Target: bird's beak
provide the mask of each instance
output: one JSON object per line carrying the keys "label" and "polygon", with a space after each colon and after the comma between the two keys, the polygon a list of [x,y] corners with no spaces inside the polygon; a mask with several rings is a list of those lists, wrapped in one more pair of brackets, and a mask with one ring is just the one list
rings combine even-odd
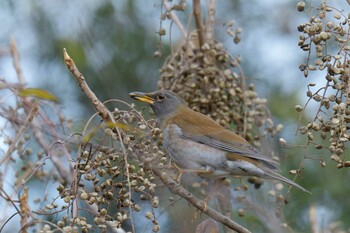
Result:
{"label": "bird's beak", "polygon": [[154,104],[154,99],[146,94],[147,93],[137,92],[131,92],[133,93],[129,93],[129,96],[139,101],[144,102],[150,104]]}

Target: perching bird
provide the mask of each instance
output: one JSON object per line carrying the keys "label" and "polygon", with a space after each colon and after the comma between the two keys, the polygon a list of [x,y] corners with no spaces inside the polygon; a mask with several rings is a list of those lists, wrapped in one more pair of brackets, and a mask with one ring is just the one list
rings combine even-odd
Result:
{"label": "perching bird", "polygon": [[189,108],[183,100],[176,94],[170,91],[162,90],[149,93],[133,92],[129,94],[132,98],[149,104],[156,116],[157,122],[163,133],[163,144],[169,155],[181,168],[196,171],[206,177],[223,178],[230,175],[245,176],[254,176],[266,179],[272,179],[279,180],[302,190],[302,191],[309,192],[301,186],[277,173],[278,169],[278,163],[266,157],[253,147],[244,139],[240,136],[222,126],[210,118]]}

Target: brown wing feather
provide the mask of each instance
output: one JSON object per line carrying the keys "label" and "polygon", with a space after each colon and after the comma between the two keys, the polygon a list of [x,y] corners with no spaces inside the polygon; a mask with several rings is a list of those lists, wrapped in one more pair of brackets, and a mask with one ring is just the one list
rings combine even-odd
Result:
{"label": "brown wing feather", "polygon": [[242,159],[254,164],[262,162],[269,167],[277,169],[278,163],[266,157],[248,143],[245,139],[231,131],[226,129],[208,117],[192,110],[187,107],[182,107],[177,110],[176,114],[168,119],[166,123],[173,123],[179,126],[182,130],[184,138],[208,145],[229,152],[227,155],[227,159],[231,160]]}

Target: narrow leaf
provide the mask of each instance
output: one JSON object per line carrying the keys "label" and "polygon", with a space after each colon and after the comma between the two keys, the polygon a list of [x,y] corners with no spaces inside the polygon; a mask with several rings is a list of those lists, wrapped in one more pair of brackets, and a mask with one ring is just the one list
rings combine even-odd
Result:
{"label": "narrow leaf", "polygon": [[45,90],[37,88],[24,88],[26,89],[19,90],[19,96],[24,97],[30,97],[28,96],[36,97],[42,99],[51,101],[55,102],[59,102],[59,98],[54,95],[51,93]]}

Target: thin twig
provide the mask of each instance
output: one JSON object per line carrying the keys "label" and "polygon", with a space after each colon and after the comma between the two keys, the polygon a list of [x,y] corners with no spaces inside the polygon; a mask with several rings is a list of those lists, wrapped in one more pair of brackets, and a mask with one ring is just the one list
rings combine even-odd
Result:
{"label": "thin twig", "polygon": [[314,233],[319,233],[320,231],[319,227],[319,223],[317,219],[317,208],[313,203],[309,209],[309,219],[311,227],[311,232]]}
{"label": "thin twig", "polygon": [[84,77],[77,68],[74,62],[69,56],[64,47],[63,51],[64,55],[64,60],[68,69],[76,79],[81,89],[87,96],[90,100],[99,114],[108,114],[106,115],[101,115],[101,116],[103,120],[112,122],[114,121],[113,117],[111,117],[110,113],[103,111],[105,107],[102,102],[99,101],[95,94],[91,90],[85,81]]}
{"label": "thin twig", "polygon": [[[39,145],[43,148],[46,154],[49,155],[49,147],[48,143],[44,139],[41,132],[37,126],[41,126],[44,121],[48,126],[52,126],[52,122],[42,115],[38,109],[38,115],[43,119],[40,123],[34,118],[31,123],[31,127],[33,131],[34,136]],[[22,71],[19,54],[17,50],[16,44],[14,39],[12,36],[10,43],[11,44],[10,48],[10,52],[13,59],[13,64],[16,71],[17,77],[22,88],[26,87],[25,86],[25,80]],[[66,165],[63,165],[58,157],[55,156],[51,156],[51,159],[57,170],[62,178],[68,181],[70,178],[70,174],[65,170]],[[24,106],[25,111],[28,116],[32,108],[33,103],[27,98],[23,98]],[[65,155],[71,160],[67,148],[64,148]],[[53,127],[51,127],[53,130],[52,134],[57,138],[58,133],[56,131]],[[72,166],[70,166],[70,170],[72,170]]]}
{"label": "thin twig", "polygon": [[[150,165],[146,160],[140,157],[141,162],[144,162],[147,167],[155,174],[170,191],[177,194],[185,199],[195,207],[203,212],[213,219],[240,233],[250,233],[250,231],[245,228],[224,215],[209,207],[201,200],[194,196],[194,195],[184,188],[169,176],[163,176],[162,171]],[[88,97],[91,101],[96,110],[105,122],[114,122],[114,119],[109,117],[113,115],[106,107],[95,95],[90,89],[84,78],[75,65],[73,60],[69,56],[64,48],[64,55],[66,64],[68,68],[71,72],[77,81],[82,90]]]}
{"label": "thin twig", "polygon": [[197,29],[197,33],[199,42],[199,47],[201,48],[205,42],[204,33],[204,27],[201,16],[201,9],[200,0],[193,0],[193,12],[196,24]]}
{"label": "thin twig", "polygon": [[60,232],[65,232],[62,229],[52,222],[44,220],[35,219],[21,227],[19,231],[21,232],[25,226],[25,228],[27,228],[37,223],[41,223],[42,224],[44,223],[51,226],[56,228],[53,232],[59,231]]}
{"label": "thin twig", "polygon": [[13,63],[17,76],[18,80],[19,78],[19,83],[23,85],[25,84],[25,80],[23,74],[22,69],[20,65],[20,57],[18,52],[17,49],[14,37],[11,37],[10,42],[10,53],[13,58]]}
{"label": "thin twig", "polygon": [[208,13],[208,18],[206,24],[205,33],[205,37],[206,41],[210,41],[214,39],[214,33],[215,15],[215,6],[216,0],[210,0],[209,4]]}
{"label": "thin twig", "polygon": [[8,149],[5,154],[0,161],[0,165],[5,162],[16,148],[17,143],[23,133],[32,121],[35,115],[37,114],[38,110],[38,104],[39,103],[35,102],[24,123],[19,129],[14,139],[11,143]]}
{"label": "thin twig", "polygon": [[21,213],[20,211],[21,221],[20,219],[21,231],[19,232],[23,233],[27,233],[27,226],[26,226],[28,219],[29,214],[30,216],[30,210],[28,204],[28,188],[25,188],[22,195],[21,195],[19,199],[20,201],[20,207]]}
{"label": "thin twig", "polygon": [[20,212],[16,212],[10,216],[3,224],[0,229],[0,232],[2,232],[4,228],[10,220],[18,214],[20,214]]}
{"label": "thin twig", "polygon": [[189,36],[188,35],[187,31],[177,16],[171,9],[171,8],[166,0],[164,0],[163,3],[166,9],[169,14],[169,17],[177,26],[185,39]]}
{"label": "thin twig", "polygon": [[[186,30],[184,26],[181,22],[177,16],[171,9],[171,8],[166,0],[164,0],[162,1],[169,15],[169,19],[171,19],[173,23],[177,26],[186,41],[186,45],[190,47],[191,48],[195,48],[195,45],[192,40],[190,40],[191,35],[187,32],[190,30]],[[171,31],[171,28],[170,29]],[[170,38],[171,40],[171,37]]]}

